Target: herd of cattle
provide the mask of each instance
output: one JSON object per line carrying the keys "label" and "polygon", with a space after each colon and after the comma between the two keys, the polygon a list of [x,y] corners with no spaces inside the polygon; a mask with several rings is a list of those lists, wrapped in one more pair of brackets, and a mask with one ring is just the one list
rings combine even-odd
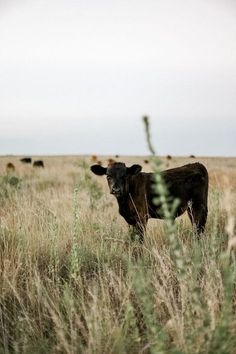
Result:
{"label": "herd of cattle", "polygon": [[[30,157],[24,157],[26,158],[21,158],[20,161],[24,164],[32,164],[34,168],[35,167],[39,167],[44,168],[44,164],[43,160],[38,160],[32,161],[32,158]],[[15,171],[15,166],[12,162],[8,162],[10,163],[7,163],[6,168],[7,173],[10,173]]]}
{"label": "herd of cattle", "polygon": [[[102,161],[98,160],[98,159],[97,155],[92,155],[91,157],[91,161],[94,162],[95,162],[99,165],[102,165]],[[115,162],[115,160],[110,158],[107,160],[108,164],[109,164],[113,162]],[[166,158],[166,160],[172,160],[172,156],[171,155],[167,155]],[[148,165],[149,161],[148,159],[144,159],[143,161],[146,165],[147,163]],[[195,155],[190,155],[189,158],[195,158]],[[119,155],[115,155],[115,158],[119,158]]]}
{"label": "herd of cattle", "polygon": [[[25,157],[20,159],[20,161],[24,164],[32,164],[34,168],[35,167],[39,167],[44,168],[44,164],[43,160],[37,160],[33,161],[31,157]],[[8,162],[6,166],[7,173],[15,171],[15,166],[12,162]],[[102,161],[98,160],[98,159],[97,155],[92,155],[91,157],[91,161],[94,162],[95,162],[99,165],[102,166]],[[115,160],[111,158],[110,158],[107,160],[108,164],[111,164],[115,162]],[[144,164],[148,164],[149,163],[149,159],[145,159],[143,160]],[[171,160],[172,158],[172,156],[171,155],[167,155],[166,158],[167,160]],[[190,155],[189,158],[195,158],[195,155]],[[120,157],[119,155],[115,155],[115,158],[119,158]]]}
{"label": "herd of cattle", "polygon": [[[141,243],[143,242],[147,224],[149,218],[165,219],[166,215],[163,212],[160,195],[156,192],[154,187],[155,175],[152,173],[141,172],[142,166],[135,164],[128,168],[123,162],[117,162],[110,157],[107,161],[107,167],[102,166],[102,162],[98,159],[96,155],[91,155],[91,161],[95,163],[89,168],[93,173],[99,176],[106,175],[110,193],[116,197],[118,204],[120,215],[125,219],[129,226],[133,226],[132,238],[137,235]],[[186,211],[192,224],[196,229],[198,236],[204,232],[208,211],[207,203],[208,199],[208,172],[204,165],[197,163],[188,164],[180,167],[168,169],[161,172],[161,179],[168,191],[168,199],[170,203],[178,200],[178,204],[173,215],[173,219],[181,215]],[[19,160],[24,164],[31,164],[35,167],[45,168],[43,160],[38,160],[32,161],[31,157],[25,157]],[[6,165],[7,173],[15,171],[15,165],[10,162]],[[171,155],[167,155],[165,159],[172,160]],[[150,161],[146,159],[142,161],[147,165]],[[193,154],[189,158],[196,158]],[[119,158],[119,154],[114,157]]]}
{"label": "herd of cattle", "polygon": [[[33,161],[31,157],[25,157],[20,159],[20,161],[24,164],[30,164],[34,165],[32,166],[37,168],[38,167],[44,168],[44,161],[42,160],[37,160]],[[6,168],[7,173],[10,173],[15,171],[15,166],[12,162],[8,162],[10,163],[7,163]],[[102,161],[98,160],[98,158],[96,155],[92,155],[91,157],[91,161],[94,162],[98,163],[97,164],[102,166]],[[111,158],[110,158],[107,160],[108,164],[115,162],[115,160]],[[167,160],[171,160],[172,158],[172,156],[171,155],[167,155],[166,158]],[[142,161],[146,164],[150,163],[148,159],[145,159]],[[195,156],[193,155],[188,156],[191,158],[195,158]],[[115,158],[119,158],[119,155],[115,155]]]}

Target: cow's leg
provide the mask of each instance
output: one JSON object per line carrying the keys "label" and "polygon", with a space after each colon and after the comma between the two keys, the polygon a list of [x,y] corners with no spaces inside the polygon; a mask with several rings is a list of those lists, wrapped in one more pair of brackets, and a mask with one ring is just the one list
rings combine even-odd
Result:
{"label": "cow's leg", "polygon": [[144,242],[144,236],[145,230],[140,226],[142,225],[136,224],[131,227],[129,232],[131,239],[132,242],[136,241],[140,241],[138,242],[142,243]]}
{"label": "cow's leg", "polygon": [[138,222],[134,227],[133,229],[134,233],[134,240],[136,240],[136,236],[138,236],[138,241],[141,243],[145,242],[144,241],[144,236],[146,229],[145,225],[142,223]]}
{"label": "cow's leg", "polygon": [[140,221],[136,221],[132,226],[130,225],[129,233],[131,238],[131,241],[139,241],[141,243],[145,242],[144,241],[144,236],[146,231],[146,227],[147,221],[143,221],[143,222],[139,220]]}
{"label": "cow's leg", "polygon": [[206,225],[208,211],[207,204],[203,202],[197,203],[195,202],[190,205],[189,205],[187,210],[188,212],[189,217],[191,221],[192,225],[196,227],[196,230],[199,237],[200,235],[200,234],[204,232],[205,228],[205,223]]}
{"label": "cow's leg", "polygon": [[129,234],[132,242],[136,241],[135,240],[136,233],[134,227],[135,226],[129,225]]}

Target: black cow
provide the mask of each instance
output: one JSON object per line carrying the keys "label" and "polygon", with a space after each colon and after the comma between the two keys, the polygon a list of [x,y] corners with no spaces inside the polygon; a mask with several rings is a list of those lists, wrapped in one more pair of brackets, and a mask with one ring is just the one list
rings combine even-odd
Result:
{"label": "black cow", "polygon": [[33,167],[40,167],[44,168],[44,162],[41,160],[37,160],[33,162]]}
{"label": "black cow", "polygon": [[[91,166],[91,171],[97,175],[106,175],[110,191],[117,199],[119,207],[119,212],[125,219],[128,224],[133,226],[135,232],[139,234],[140,238],[140,242],[143,242],[144,235],[147,223],[149,218],[157,218],[162,219],[163,215],[161,206],[157,206],[153,203],[153,199],[156,195],[153,188],[154,174],[141,172],[142,167],[135,164],[128,168],[124,163],[116,162],[106,168],[98,165]],[[208,173],[205,167],[199,163],[194,163],[160,172],[169,191],[171,197],[180,201],[174,217],[178,217],[187,210],[190,220],[195,227],[199,236],[204,230],[207,218],[208,208],[207,209],[208,189]]]}
{"label": "black cow", "polygon": [[19,160],[23,163],[27,164],[27,163],[31,164],[32,160],[30,157],[24,157],[26,158],[22,158]]}

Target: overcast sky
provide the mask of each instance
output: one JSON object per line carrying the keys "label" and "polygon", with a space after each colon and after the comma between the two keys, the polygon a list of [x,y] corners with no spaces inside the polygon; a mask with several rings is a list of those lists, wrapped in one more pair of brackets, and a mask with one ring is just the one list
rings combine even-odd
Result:
{"label": "overcast sky", "polygon": [[230,0],[52,0],[0,0],[0,154],[81,154],[86,153],[109,154],[147,154],[141,117],[146,113],[151,117],[153,141],[159,154],[188,155],[192,153],[199,155],[236,155],[236,0]]}

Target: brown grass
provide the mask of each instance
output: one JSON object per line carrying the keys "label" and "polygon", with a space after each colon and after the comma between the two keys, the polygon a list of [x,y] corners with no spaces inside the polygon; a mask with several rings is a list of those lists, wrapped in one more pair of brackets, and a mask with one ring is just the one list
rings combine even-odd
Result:
{"label": "brown grass", "polygon": [[[197,353],[236,353],[234,302],[235,260],[234,262],[235,235],[234,220],[236,208],[236,159],[210,158],[172,158],[168,163],[169,167],[179,166],[185,163],[200,161],[206,165],[210,174],[209,215],[206,232],[201,241],[197,241],[188,219],[184,216],[178,219],[174,239],[169,238],[164,221],[150,220],[145,242],[143,247],[129,241],[127,225],[119,215],[114,197],[109,194],[105,179],[92,175],[88,168],[91,163],[91,157],[41,157],[45,163],[45,169],[36,170],[31,166],[21,164],[18,157],[0,157],[0,290],[0,353]],[[121,157],[117,161],[142,164],[143,157]],[[17,169],[10,175],[6,175],[6,165],[10,161]],[[99,155],[98,159],[106,166],[108,157]],[[151,165],[144,164],[143,169],[150,172]],[[163,167],[168,162],[163,157]]]}

